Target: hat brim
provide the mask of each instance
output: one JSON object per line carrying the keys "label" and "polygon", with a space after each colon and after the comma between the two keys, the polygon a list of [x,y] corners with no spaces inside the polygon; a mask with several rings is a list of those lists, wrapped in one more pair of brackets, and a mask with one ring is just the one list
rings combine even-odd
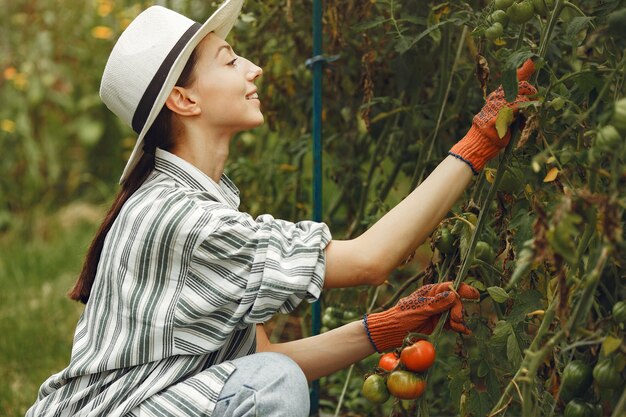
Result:
{"label": "hat brim", "polygon": [[154,102],[144,125],[140,132],[137,140],[120,178],[120,184],[124,183],[143,155],[143,146],[145,136],[163,107],[170,93],[174,87],[183,69],[196,46],[211,32],[212,32],[224,40],[236,22],[242,8],[243,0],[226,0],[220,6],[205,22],[183,47],[170,69]]}

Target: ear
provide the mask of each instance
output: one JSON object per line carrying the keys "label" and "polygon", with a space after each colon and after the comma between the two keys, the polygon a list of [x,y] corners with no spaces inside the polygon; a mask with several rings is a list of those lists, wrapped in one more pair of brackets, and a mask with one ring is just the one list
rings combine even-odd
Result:
{"label": "ear", "polygon": [[192,116],[199,115],[201,111],[200,107],[189,89],[179,86],[175,86],[168,97],[165,104],[172,112],[184,116]]}

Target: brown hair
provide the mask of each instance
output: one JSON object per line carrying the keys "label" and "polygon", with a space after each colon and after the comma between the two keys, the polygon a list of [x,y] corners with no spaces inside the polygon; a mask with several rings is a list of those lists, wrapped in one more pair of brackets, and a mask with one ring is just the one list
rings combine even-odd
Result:
{"label": "brown hair", "polygon": [[[105,239],[124,204],[144,182],[155,167],[155,151],[157,147],[165,149],[169,149],[173,144],[172,137],[172,112],[165,104],[144,138],[144,153],[121,187],[97,232],[87,252],[80,274],[73,288],[69,291],[68,295],[71,299],[87,304],[95,278]],[[176,84],[178,86],[185,87],[193,82],[193,71],[198,57],[195,49],[186,64]]]}

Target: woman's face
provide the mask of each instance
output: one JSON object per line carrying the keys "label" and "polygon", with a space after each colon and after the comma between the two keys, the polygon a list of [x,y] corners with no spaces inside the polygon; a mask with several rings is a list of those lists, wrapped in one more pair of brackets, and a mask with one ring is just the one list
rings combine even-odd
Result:
{"label": "woman's face", "polygon": [[262,74],[262,69],[243,57],[237,56],[227,42],[210,32],[201,42],[198,46],[198,59],[194,68],[192,77],[194,81],[190,87],[193,91],[201,111],[200,116],[209,129],[223,133],[230,134],[256,127],[262,124],[264,120],[259,99],[257,93],[257,88],[254,83]]}

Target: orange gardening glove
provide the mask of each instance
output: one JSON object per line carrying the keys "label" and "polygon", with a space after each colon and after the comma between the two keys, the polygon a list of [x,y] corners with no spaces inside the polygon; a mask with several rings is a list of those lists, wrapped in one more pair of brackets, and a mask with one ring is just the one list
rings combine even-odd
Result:
{"label": "orange gardening glove", "polygon": [[466,327],[463,317],[463,307],[462,300],[478,301],[480,295],[476,289],[462,282],[455,293],[450,281],[437,284],[424,285],[408,296],[400,299],[394,307],[382,312],[365,315],[363,319],[366,331],[373,346],[377,352],[383,352],[401,346],[408,333],[413,332],[428,334],[432,333],[442,313],[449,310],[448,319],[445,326],[449,329],[469,335],[471,331]]}
{"label": "orange gardening glove", "polygon": [[515,116],[518,112],[518,103],[530,101],[529,95],[537,94],[537,89],[527,82],[534,71],[534,62],[530,58],[517,70],[518,84],[518,95],[513,102],[507,102],[503,88],[499,87],[487,97],[486,103],[479,113],[473,119],[472,126],[466,135],[447,152],[467,163],[475,174],[479,173],[490,159],[496,156],[508,143],[510,139],[510,129],[502,139],[498,135],[495,126],[499,111],[505,106],[511,107]]}

